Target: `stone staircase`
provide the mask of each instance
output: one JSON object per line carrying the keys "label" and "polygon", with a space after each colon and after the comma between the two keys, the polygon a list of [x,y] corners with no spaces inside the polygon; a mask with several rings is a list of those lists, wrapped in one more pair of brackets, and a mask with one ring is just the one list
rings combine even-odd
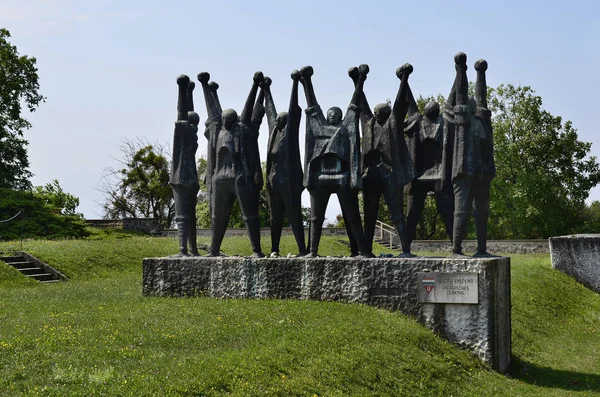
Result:
{"label": "stone staircase", "polygon": [[0,253],[0,260],[13,267],[26,277],[34,279],[42,283],[55,283],[68,280],[67,278],[55,269],[44,263],[38,259],[24,252],[16,252],[12,253]]}
{"label": "stone staircase", "polygon": [[382,239],[378,237],[374,237],[373,241],[385,247],[389,248],[393,250],[401,250],[401,245],[398,243],[394,242],[390,243],[389,239]]}

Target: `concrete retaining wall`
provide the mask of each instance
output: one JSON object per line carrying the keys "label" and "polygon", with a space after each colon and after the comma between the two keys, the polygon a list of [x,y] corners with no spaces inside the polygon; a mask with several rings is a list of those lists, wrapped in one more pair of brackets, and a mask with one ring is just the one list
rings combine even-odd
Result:
{"label": "concrete retaining wall", "polygon": [[[401,312],[410,315],[451,342],[469,350],[500,372],[507,372],[511,354],[510,258],[474,259],[436,258],[387,259],[343,258],[283,258],[261,259],[234,257],[192,257],[186,258],[148,258],[143,260],[143,294],[158,296],[187,296],[206,295],[219,298],[259,298],[306,299],[366,304]],[[443,272],[454,273],[463,272],[476,273],[478,282],[478,304],[418,303],[419,285],[416,274],[427,269],[432,272]]]}
{"label": "concrete retaining wall", "polygon": [[600,234],[589,234],[585,235],[575,235],[552,237],[549,240],[552,267],[569,275],[587,287],[596,292],[600,293]]}

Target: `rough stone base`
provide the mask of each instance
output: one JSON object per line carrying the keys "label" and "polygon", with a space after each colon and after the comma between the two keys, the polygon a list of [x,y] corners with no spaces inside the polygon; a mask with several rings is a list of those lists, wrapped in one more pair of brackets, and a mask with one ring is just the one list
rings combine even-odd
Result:
{"label": "rough stone base", "polygon": [[549,240],[552,267],[569,275],[587,287],[596,292],[600,293],[600,234],[584,234],[580,235],[575,235],[552,237]]}
{"label": "rough stone base", "polygon": [[[506,372],[510,363],[511,345],[510,259],[505,257],[481,259],[431,258],[379,258],[375,259],[355,258],[266,258],[260,259],[236,257],[197,257],[193,258],[148,258],[143,260],[143,294],[147,296],[194,296],[203,295],[220,298],[259,298],[304,299],[361,303],[397,311],[413,316],[426,326],[452,342],[471,351],[498,371]],[[478,304],[458,304],[418,303],[417,273],[427,269],[433,272],[465,272],[478,273]]]}

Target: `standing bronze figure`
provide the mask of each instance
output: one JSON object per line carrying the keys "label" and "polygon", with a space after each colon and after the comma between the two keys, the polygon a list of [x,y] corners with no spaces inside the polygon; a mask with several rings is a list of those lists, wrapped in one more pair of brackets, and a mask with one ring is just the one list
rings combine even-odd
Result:
{"label": "standing bronze figure", "polygon": [[171,172],[169,182],[173,190],[175,206],[175,219],[178,227],[179,249],[178,256],[199,255],[196,240],[196,205],[199,186],[195,156],[198,146],[198,131],[199,115],[194,112],[193,99],[193,91],[195,84],[186,75],[181,75],[177,78],[178,90],[177,119],[175,126]]}
{"label": "standing bronze figure", "polygon": [[440,113],[440,105],[433,99],[426,104],[422,116],[420,113],[410,87],[409,86],[407,92],[409,105],[408,118],[405,124],[405,132],[409,137],[408,145],[415,168],[416,176],[405,188],[407,199],[406,243],[409,249],[416,234],[417,226],[422,214],[427,194],[433,191],[437,208],[443,220],[447,234],[452,242],[454,207],[454,197],[451,180],[452,162],[452,142],[448,134],[444,133],[444,119]]}
{"label": "standing bronze figure", "polygon": [[454,212],[453,243],[453,254],[457,256],[463,256],[462,243],[466,233],[468,217],[473,208],[477,241],[477,253],[473,256],[480,257],[490,256],[486,249],[489,208],[490,184],[496,173],[493,152],[493,137],[491,125],[491,114],[487,107],[486,95],[487,89],[485,74],[487,67],[487,62],[483,60],[476,61],[477,78],[475,89],[475,99],[468,97],[467,60],[465,53],[458,53],[455,57],[456,78],[445,109],[445,117],[453,122],[447,123],[448,131],[453,137],[452,181],[455,201]]}
{"label": "standing bronze figure", "polygon": [[271,79],[266,77],[262,84],[265,100],[265,107],[270,134],[268,144],[266,171],[267,178],[266,187],[270,211],[272,254],[279,256],[279,248],[284,216],[286,214],[292,228],[300,256],[307,255],[302,217],[301,194],[304,188],[302,184],[303,174],[299,146],[299,133],[302,111],[298,104],[298,83],[301,77],[299,71],[295,70],[291,73],[292,83],[292,89],[288,112],[277,113],[273,98],[270,89]]}
{"label": "standing bronze figure", "polygon": [[336,193],[345,219],[362,255],[368,256],[364,246],[364,236],[360,216],[357,195],[362,186],[360,174],[359,117],[363,85],[369,70],[367,65],[361,65],[356,87],[345,117],[343,119],[341,108],[333,107],[328,110],[326,119],[317,101],[312,83],[313,68],[307,65],[301,69],[301,82],[304,88],[307,104],[306,138],[305,142],[304,185],[309,191],[311,202],[310,252],[306,257],[317,257],[320,240],[327,204],[332,193]]}
{"label": "standing bronze figure", "polygon": [[[404,138],[404,122],[408,109],[407,92],[409,75],[414,71],[412,65],[406,64],[396,70],[396,75],[401,81],[397,95],[392,109],[387,103],[377,104],[372,112],[363,93],[360,116],[363,133],[362,146],[362,169],[364,208],[365,238],[365,251],[372,256],[372,247],[381,195],[383,195],[391,215],[392,220],[400,238],[404,257],[411,256],[409,247],[406,243],[404,227],[403,192],[404,186],[412,180],[415,174],[413,163]],[[354,68],[349,71],[350,76],[357,82],[358,69]]]}
{"label": "standing bronze figure", "polygon": [[212,226],[212,239],[209,256],[219,256],[221,243],[224,237],[234,201],[237,199],[240,205],[243,219],[247,227],[254,257],[264,257],[260,245],[260,227],[258,214],[259,196],[263,181],[257,142],[258,131],[264,112],[260,103],[255,103],[259,85],[264,79],[262,72],[256,72],[253,79],[253,84],[240,117],[234,109],[227,109],[221,112],[221,107],[217,92],[218,85],[209,82],[210,75],[205,72],[199,74],[198,78],[202,85],[209,119],[206,123],[206,134],[209,142],[208,165],[206,183],[210,185],[210,195]]}

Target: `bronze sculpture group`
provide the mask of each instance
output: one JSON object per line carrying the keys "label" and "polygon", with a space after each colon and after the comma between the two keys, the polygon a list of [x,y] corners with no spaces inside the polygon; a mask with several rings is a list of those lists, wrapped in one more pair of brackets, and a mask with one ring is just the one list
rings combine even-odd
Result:
{"label": "bronze sculpture group", "polygon": [[[477,257],[487,256],[486,243],[490,182],[495,175],[491,118],[486,101],[486,61],[480,60],[475,63],[477,74],[474,99],[468,96],[466,54],[458,53],[455,57],[456,77],[443,111],[435,101],[428,102],[421,115],[408,82],[413,67],[406,63],[395,72],[400,82],[394,104],[380,103],[371,111],[363,90],[370,69],[366,64],[351,68],[348,73],[354,84],[355,89],[345,116],[340,108],[332,107],[324,114],[317,101],[312,82],[313,69],[309,65],[291,73],[292,87],[288,112],[277,113],[270,88],[272,81],[260,72],[255,73],[249,94],[240,117],[234,109],[222,110],[217,93],[219,87],[205,71],[197,76],[203,90],[208,116],[204,135],[208,142],[207,169],[205,182],[209,195],[212,224],[212,239],[208,256],[222,256],[220,249],[234,201],[238,200],[255,257],[262,257],[258,211],[259,195],[264,183],[261,168],[258,145],[259,128],[266,113],[269,131],[266,159],[266,180],[271,226],[271,253],[278,256],[284,213],[290,222],[298,248],[299,256],[317,257],[326,208],[331,195],[335,193],[339,200],[353,253],[373,258],[372,248],[380,197],[384,198],[401,241],[403,257],[412,257],[410,250],[427,193],[433,192],[456,256],[463,256],[462,245],[469,215],[473,209],[477,239]],[[195,84],[182,74],[177,80],[179,87],[178,114],[175,128],[171,179],[176,205],[176,220],[179,232],[180,256],[198,255],[195,239],[195,204],[199,185],[195,162],[199,117],[194,111],[192,95]],[[298,103],[299,83],[303,86],[307,105],[304,165],[300,160],[299,133],[302,111]],[[304,187],[309,191],[311,201],[309,244],[305,243],[300,197]],[[364,229],[361,220],[358,195],[362,190],[364,199]],[[407,196],[406,220],[404,210],[404,192]]]}

